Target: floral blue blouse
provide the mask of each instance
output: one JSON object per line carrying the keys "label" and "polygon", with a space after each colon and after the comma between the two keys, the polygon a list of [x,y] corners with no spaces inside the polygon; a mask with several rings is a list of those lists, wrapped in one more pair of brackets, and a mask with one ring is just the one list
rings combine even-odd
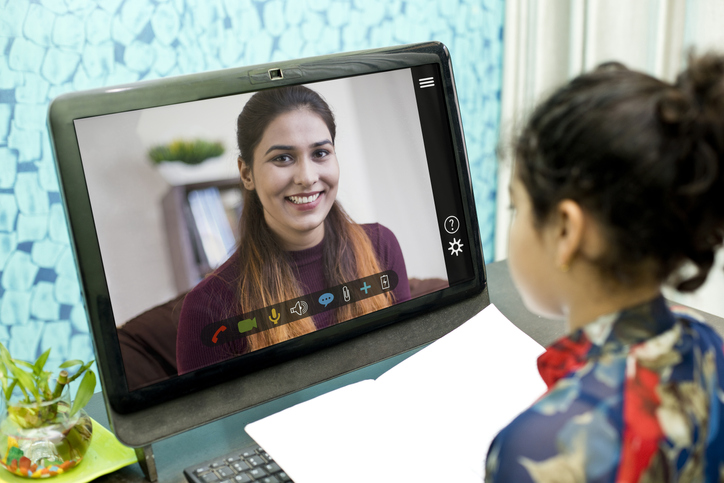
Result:
{"label": "floral blue blouse", "polygon": [[486,482],[712,482],[724,482],[724,349],[721,337],[710,327],[700,322],[697,316],[682,309],[669,309],[662,297],[648,303],[600,318],[553,344],[538,360],[539,370],[549,390],[531,407],[500,432],[491,445],[486,462]]}

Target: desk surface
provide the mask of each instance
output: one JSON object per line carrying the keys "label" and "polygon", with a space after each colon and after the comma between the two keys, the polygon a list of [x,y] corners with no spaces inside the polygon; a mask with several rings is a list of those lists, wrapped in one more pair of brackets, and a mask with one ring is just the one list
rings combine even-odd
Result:
{"label": "desk surface", "polygon": [[[207,425],[164,440],[153,445],[158,474],[160,482],[186,482],[182,472],[184,468],[224,454],[253,442],[243,429],[247,424],[319,395],[358,381],[377,377],[416,351],[409,352],[342,376],[335,379],[236,414]],[[550,320],[531,314],[524,306],[510,279],[507,263],[503,261],[487,265],[487,272],[490,300],[517,326],[542,345],[547,346],[566,332],[564,321]],[[135,464],[95,480],[104,483],[146,482],[139,465]],[[95,394],[87,408],[89,415],[108,428],[108,422],[101,394]],[[724,335],[724,319],[708,314],[703,314],[720,333]]]}

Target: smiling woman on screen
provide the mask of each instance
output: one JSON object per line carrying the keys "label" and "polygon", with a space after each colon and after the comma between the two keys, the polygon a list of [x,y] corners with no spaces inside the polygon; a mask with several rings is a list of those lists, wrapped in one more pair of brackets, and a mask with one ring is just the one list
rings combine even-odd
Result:
{"label": "smiling woman on screen", "polygon": [[516,214],[510,231],[509,270],[528,308],[543,316],[565,318],[572,333],[550,346],[537,363],[549,391],[498,434],[487,453],[486,482],[724,482],[724,359],[721,336],[685,309],[670,308],[661,295],[661,285],[667,282],[682,291],[694,291],[705,281],[724,236],[724,56],[710,55],[691,59],[688,68],[673,85],[613,63],[573,79],[538,107],[517,141],[514,174],[510,189]]}
{"label": "smiling woman on screen", "polygon": [[[403,256],[396,238],[390,230],[379,224],[359,225],[353,222],[336,200],[340,171],[335,150],[336,125],[330,108],[318,93],[303,86],[291,86],[257,92],[245,105],[237,120],[238,164],[242,184],[243,198],[240,247],[229,260],[195,287],[185,298],[179,323],[177,341],[177,361],[180,374],[226,359],[231,356],[260,349],[409,299],[410,295]],[[200,340],[200,332],[206,325],[377,273],[394,269],[400,280],[392,292],[365,299],[297,321],[275,326],[263,320],[259,321],[262,331],[217,347],[205,347]]]}

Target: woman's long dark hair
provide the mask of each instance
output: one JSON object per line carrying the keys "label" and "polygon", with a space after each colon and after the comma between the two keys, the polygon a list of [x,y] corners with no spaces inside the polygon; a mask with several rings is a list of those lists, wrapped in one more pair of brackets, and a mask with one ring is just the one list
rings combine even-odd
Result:
{"label": "woman's long dark hair", "polygon": [[[255,190],[247,190],[242,186],[244,204],[241,218],[239,255],[240,267],[238,286],[241,307],[245,313],[304,295],[291,266],[291,259],[265,221],[262,204]],[[281,114],[298,109],[311,111],[325,122],[334,144],[336,133],[334,117],[329,107],[319,94],[303,86],[289,86],[257,92],[246,104],[237,120],[237,139],[241,160],[253,170],[253,153],[269,124]],[[330,287],[378,273],[381,269],[372,244],[364,229],[353,222],[336,200],[325,220],[323,258],[325,280]],[[308,318],[278,326],[261,321],[260,328],[265,329],[248,337],[245,350],[252,351],[314,331],[315,327],[312,318]],[[341,322],[389,306],[393,297],[388,293],[346,305],[336,310],[336,322]]]}
{"label": "woman's long dark hair", "polygon": [[[635,283],[645,268],[661,282],[671,279],[678,290],[691,291],[699,287],[705,280],[724,237],[724,56],[711,54],[701,57],[690,57],[688,68],[671,84],[611,62],[574,79],[537,108],[516,143],[516,171],[531,198],[536,224],[542,225],[557,204],[566,198],[576,201],[602,224],[608,241],[608,252],[596,262],[606,274],[623,283]],[[689,261],[693,266],[693,273],[683,275],[679,269]]]}

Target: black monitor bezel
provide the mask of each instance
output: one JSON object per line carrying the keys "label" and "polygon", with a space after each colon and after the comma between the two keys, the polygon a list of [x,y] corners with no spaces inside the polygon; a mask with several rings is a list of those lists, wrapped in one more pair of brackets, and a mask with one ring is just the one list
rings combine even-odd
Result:
{"label": "black monitor bezel", "polygon": [[[143,82],[63,95],[52,102],[49,109],[49,124],[61,187],[61,195],[71,233],[71,246],[75,255],[105,396],[115,411],[122,414],[134,412],[238,377],[356,337],[382,327],[456,302],[482,292],[486,284],[482,247],[450,57],[446,47],[438,42],[424,43],[238,68]],[[473,276],[471,280],[314,333],[129,392],[114,318],[73,121],[82,118],[244,93],[284,85],[301,84],[426,65],[435,64],[439,66],[458,178],[465,224],[468,228],[466,238],[472,259]],[[270,81],[267,71],[278,68],[291,74],[280,80]]]}

